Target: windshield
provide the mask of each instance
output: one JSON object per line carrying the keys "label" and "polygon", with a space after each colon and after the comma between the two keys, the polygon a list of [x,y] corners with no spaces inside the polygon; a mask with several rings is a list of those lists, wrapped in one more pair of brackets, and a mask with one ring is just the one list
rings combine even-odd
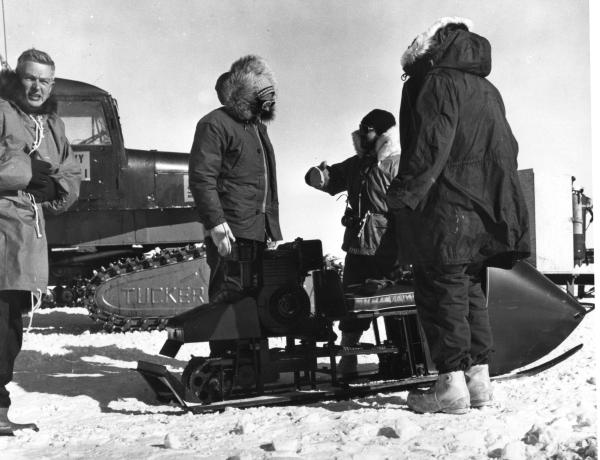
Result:
{"label": "windshield", "polygon": [[65,123],[66,135],[71,145],[110,145],[111,141],[103,111],[101,102],[97,101],[59,101],[58,114]]}

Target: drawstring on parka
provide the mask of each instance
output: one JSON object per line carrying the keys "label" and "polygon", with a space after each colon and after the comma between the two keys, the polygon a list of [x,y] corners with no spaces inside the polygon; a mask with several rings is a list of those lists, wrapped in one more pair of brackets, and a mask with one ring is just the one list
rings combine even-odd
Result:
{"label": "drawstring on parka", "polygon": [[[27,114],[35,124],[35,135],[34,142],[28,154],[31,157],[39,148],[44,137],[44,129],[43,122],[40,115],[34,116]],[[37,238],[42,238],[43,236],[41,230],[39,213],[35,197],[30,193],[25,192],[31,203],[31,204],[34,215],[34,224]],[[42,293],[41,289],[37,289],[37,295],[31,292],[31,301],[32,309],[28,327],[27,328],[27,332],[29,332],[32,326],[34,314],[41,305],[42,301]]]}
{"label": "drawstring on parka", "polygon": [[[35,126],[35,137],[34,142],[28,154],[31,157],[39,148],[41,144],[44,137],[44,129],[43,122],[40,115],[35,116],[35,117],[29,114],[30,119],[34,122]],[[35,229],[37,238],[42,238],[42,234],[41,230],[39,213],[36,201],[34,196],[30,193],[26,193],[31,203],[33,212],[34,213]]]}

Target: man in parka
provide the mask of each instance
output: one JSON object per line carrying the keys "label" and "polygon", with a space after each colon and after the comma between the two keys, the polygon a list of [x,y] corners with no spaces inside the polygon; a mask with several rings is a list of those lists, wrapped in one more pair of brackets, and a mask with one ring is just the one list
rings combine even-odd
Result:
{"label": "man in parka", "polygon": [[46,290],[48,279],[47,246],[43,212],[59,213],[64,211],[78,199],[81,172],[65,135],[64,123],[56,114],[56,103],[51,95],[54,84],[55,65],[49,55],[31,48],[20,55],[15,72],[5,69],[0,76],[0,252],[4,261],[0,271],[0,435],[12,435],[16,429],[38,429],[34,424],[17,424],[8,420],[8,410],[11,402],[6,386],[12,379],[14,363],[22,345],[22,313],[31,308],[32,292],[39,298]]}
{"label": "man in parka", "polygon": [[[267,242],[281,240],[279,220],[275,156],[265,123],[274,118],[276,91],[274,76],[265,60],[255,55],[249,55],[241,58],[233,63],[228,73],[220,77],[216,89],[223,106],[208,113],[197,124],[189,162],[189,186],[199,213],[199,219],[205,228],[207,261],[211,269],[209,288],[209,298],[211,302],[232,302],[244,296],[251,288]],[[211,354],[216,355],[222,354],[231,348],[234,344],[211,342]]]}
{"label": "man in parka", "polygon": [[[374,109],[365,116],[360,123],[358,130],[353,132],[352,136],[356,154],[340,163],[329,166],[324,162],[308,171],[305,177],[306,184],[333,195],[346,191],[348,195],[346,211],[342,219],[342,224],[346,227],[342,248],[347,253],[344,262],[343,287],[363,283],[368,279],[392,279],[396,268],[397,252],[392,222],[388,215],[388,208],[385,200],[388,187],[397,174],[400,157],[400,148],[395,117],[390,113],[380,109]],[[370,319],[347,319],[341,321],[339,326],[342,333],[341,346],[352,347],[357,345],[363,332],[370,327]],[[343,356],[338,366],[338,371],[342,374],[351,374],[357,371],[357,359],[355,355]]]}
{"label": "man in parka", "polygon": [[402,151],[399,172],[388,190],[388,205],[395,211],[402,263],[414,263],[415,297],[418,313],[439,375],[435,384],[425,392],[409,392],[407,406],[418,412],[464,413],[470,407],[479,407],[489,403],[492,396],[488,365],[493,343],[485,296],[481,284],[485,266],[500,265],[508,267],[518,259],[529,255],[528,215],[517,173],[518,145],[506,120],[504,105],[499,91],[485,78],[491,71],[491,47],[486,39],[470,31],[471,21],[460,18],[443,18],[416,38],[402,57],[402,65],[408,80],[404,83],[400,113],[400,136]]}

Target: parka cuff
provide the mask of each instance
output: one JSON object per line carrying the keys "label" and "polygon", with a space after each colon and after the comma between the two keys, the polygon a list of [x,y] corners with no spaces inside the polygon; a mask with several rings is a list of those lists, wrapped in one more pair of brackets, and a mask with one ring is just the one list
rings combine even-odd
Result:
{"label": "parka cuff", "polygon": [[226,222],[226,219],[222,216],[217,216],[213,218],[203,219],[201,219],[201,222],[205,228],[206,229],[212,229],[217,226],[221,224]]}

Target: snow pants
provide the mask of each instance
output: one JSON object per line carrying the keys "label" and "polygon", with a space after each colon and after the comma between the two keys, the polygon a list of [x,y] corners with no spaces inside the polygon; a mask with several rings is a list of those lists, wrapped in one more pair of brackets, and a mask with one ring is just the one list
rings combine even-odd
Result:
{"label": "snow pants", "polygon": [[[390,278],[394,269],[398,268],[397,264],[396,253],[383,256],[377,255],[368,255],[346,254],[344,265],[343,280],[343,288],[356,284],[362,284],[368,279],[377,279]],[[342,332],[363,332],[369,329],[371,320],[369,319],[362,319],[348,318],[340,321],[339,328]]]}
{"label": "snow pants", "polygon": [[488,363],[488,357],[493,345],[492,333],[489,320],[486,297],[481,285],[485,270],[482,264],[467,264],[465,265],[418,265],[414,267],[415,283],[415,299],[418,315],[427,339],[432,359],[438,371],[442,373],[469,369],[472,365]]}
{"label": "snow pants", "polygon": [[[234,302],[249,294],[250,290],[256,285],[256,279],[261,269],[263,256],[266,244],[261,242],[239,238],[232,244],[232,253],[223,258],[211,238],[205,238],[205,244],[208,264],[210,268],[209,293],[209,299],[210,303],[227,302]],[[235,349],[235,342],[227,340],[210,342],[211,355],[219,356],[226,351]]]}
{"label": "snow pants", "polygon": [[23,336],[23,328],[22,315],[29,307],[31,300],[31,295],[29,291],[5,290],[0,291],[0,407],[7,408],[10,406],[11,402],[6,385],[12,380],[15,360],[21,349]]}

